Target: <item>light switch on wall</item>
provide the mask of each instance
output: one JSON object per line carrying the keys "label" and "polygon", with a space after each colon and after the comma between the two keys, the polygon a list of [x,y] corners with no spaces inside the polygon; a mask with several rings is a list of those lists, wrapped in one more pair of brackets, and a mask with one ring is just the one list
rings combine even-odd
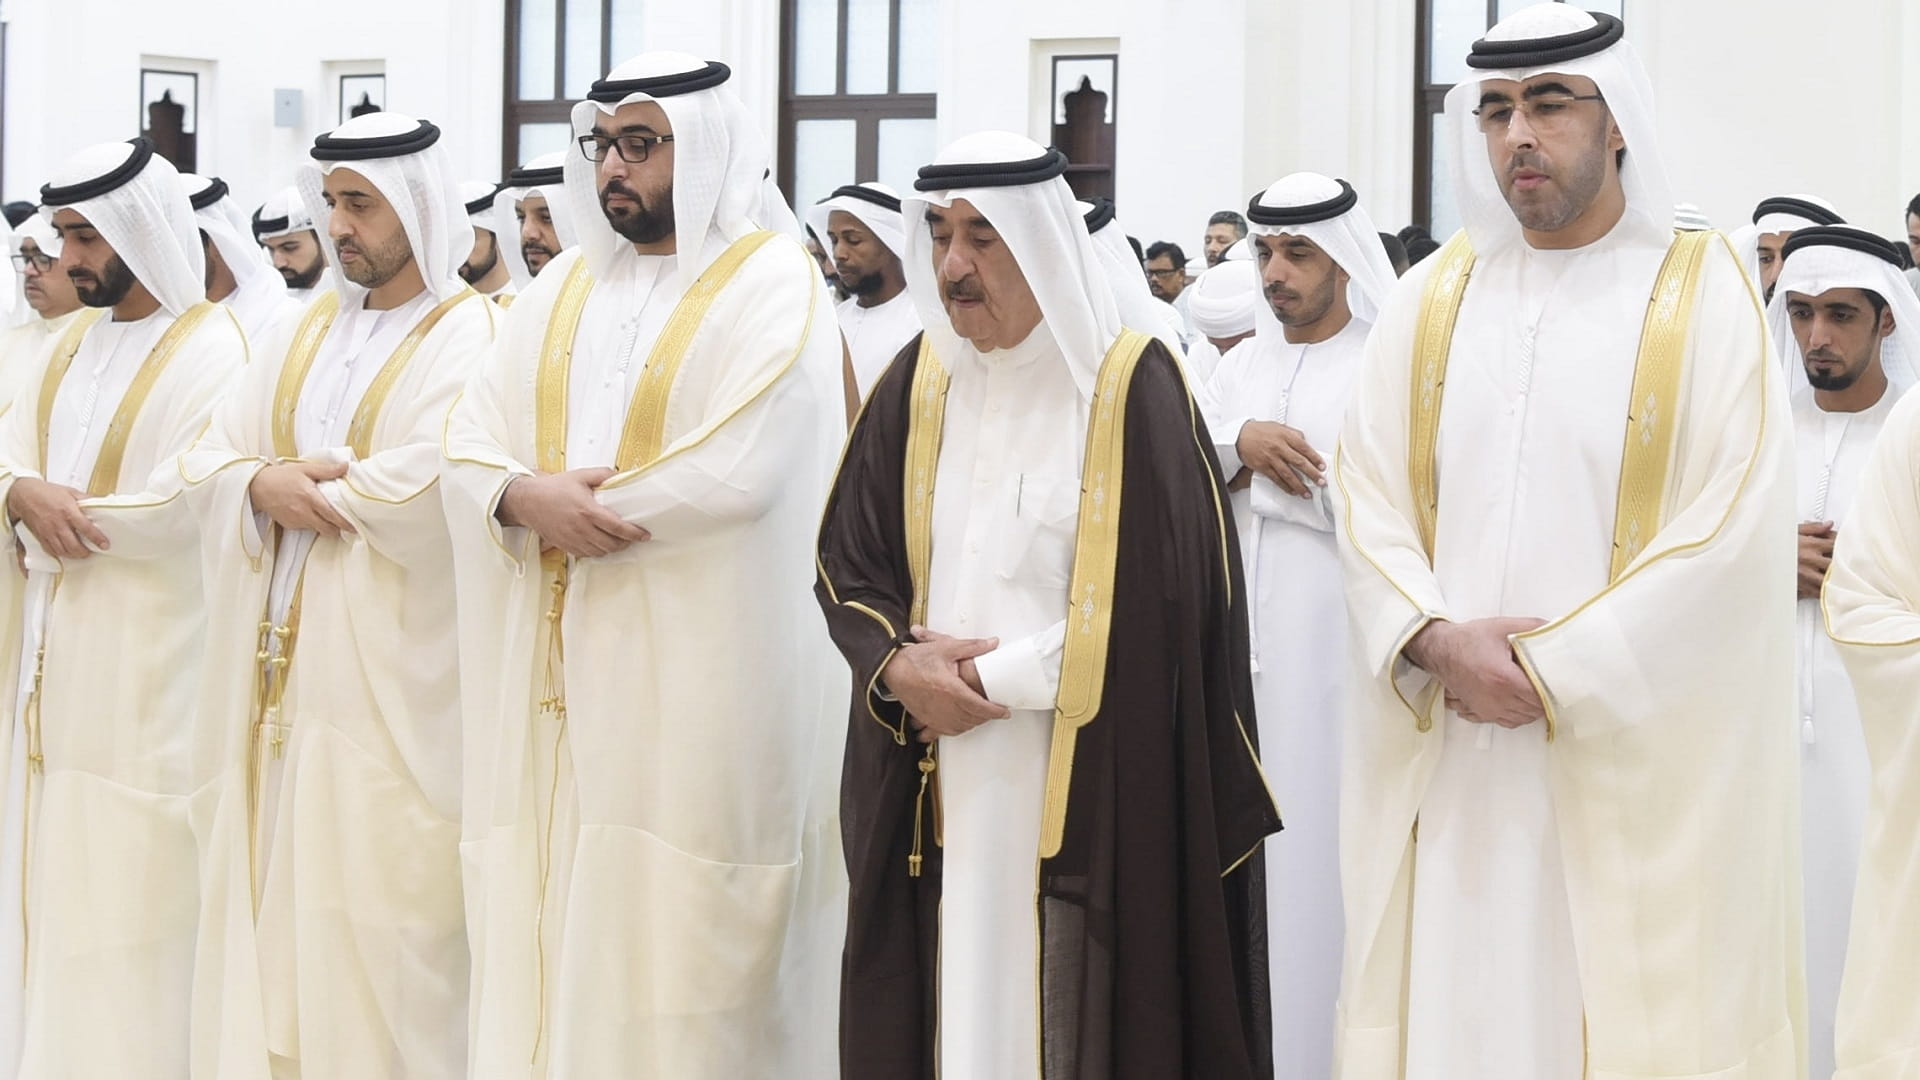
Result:
{"label": "light switch on wall", "polygon": [[275,89],[274,94],[274,126],[282,128],[296,128],[302,125],[303,117],[303,91],[299,89]]}

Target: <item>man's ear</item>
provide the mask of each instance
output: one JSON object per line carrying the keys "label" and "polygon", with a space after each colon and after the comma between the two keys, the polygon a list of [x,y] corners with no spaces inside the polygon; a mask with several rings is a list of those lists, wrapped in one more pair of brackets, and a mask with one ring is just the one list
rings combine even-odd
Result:
{"label": "man's ear", "polygon": [[1879,335],[1883,339],[1889,337],[1898,326],[1891,305],[1881,310]]}

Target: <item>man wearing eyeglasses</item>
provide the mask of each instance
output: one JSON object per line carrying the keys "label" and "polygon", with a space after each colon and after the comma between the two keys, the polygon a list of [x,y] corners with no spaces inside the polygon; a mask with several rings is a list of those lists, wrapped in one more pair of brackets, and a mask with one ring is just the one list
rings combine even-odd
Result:
{"label": "man wearing eyeglasses", "polygon": [[814,575],[812,542],[844,432],[843,352],[830,300],[791,213],[766,178],[770,157],[720,64],[663,51],[620,64],[572,110],[574,138],[560,190],[580,233],[516,301],[493,352],[448,421],[443,489],[459,585],[467,746],[464,852],[474,978],[473,1078],[826,1078],[836,1074],[835,990],[845,919],[845,879],[836,823],[845,720],[833,703],[832,647],[797,584]]}
{"label": "man wearing eyeglasses", "polygon": [[0,334],[0,409],[5,409],[41,351],[85,309],[58,259],[62,247],[59,233],[47,220],[35,212],[13,232],[11,258],[22,283],[23,296],[34,316]]}
{"label": "man wearing eyeglasses", "polygon": [[1794,688],[1792,431],[1762,312],[1731,248],[1714,232],[1675,232],[1647,77],[1615,17],[1544,2],[1501,20],[1466,59],[1476,75],[1449,92],[1447,114],[1464,233],[1414,269],[1376,323],[1336,458],[1344,567],[1353,632],[1340,823],[1347,938],[1338,1035],[1339,1080],[1791,1079],[1805,1075]]}

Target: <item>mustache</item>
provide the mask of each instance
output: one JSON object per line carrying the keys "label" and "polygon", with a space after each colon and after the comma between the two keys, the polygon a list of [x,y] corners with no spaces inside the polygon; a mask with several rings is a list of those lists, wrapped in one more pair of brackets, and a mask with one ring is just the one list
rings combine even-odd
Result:
{"label": "mustache", "polygon": [[948,300],[985,300],[984,291],[976,280],[971,278],[967,278],[959,281],[947,283],[943,289]]}
{"label": "mustache", "polygon": [[1843,361],[1841,357],[1825,349],[1816,349],[1805,354],[1805,362],[1822,362],[1839,363]]}
{"label": "mustache", "polygon": [[1276,285],[1271,285],[1266,287],[1264,291],[1269,302],[1280,300],[1292,301],[1300,299],[1300,294],[1292,290]]}
{"label": "mustache", "polygon": [[536,253],[544,255],[550,258],[553,256],[554,252],[543,243],[533,242],[535,243],[522,243],[522,249],[523,255]]}
{"label": "mustache", "polygon": [[361,247],[354,243],[349,241],[342,240],[335,242],[335,249],[337,253],[344,254],[349,252],[360,255],[364,255],[364,251]]}
{"label": "mustache", "polygon": [[1535,152],[1522,152],[1511,156],[1503,171],[1510,179],[1514,174],[1523,169],[1547,176],[1552,175],[1543,156]]}

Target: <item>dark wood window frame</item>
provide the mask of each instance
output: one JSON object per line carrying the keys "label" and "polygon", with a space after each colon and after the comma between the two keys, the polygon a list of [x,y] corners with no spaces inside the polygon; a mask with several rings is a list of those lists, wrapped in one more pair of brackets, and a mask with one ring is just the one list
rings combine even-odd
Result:
{"label": "dark wood window frame", "polygon": [[[875,179],[878,168],[879,123],[891,119],[930,119],[936,116],[936,93],[899,93],[901,0],[890,0],[888,86],[894,91],[882,94],[847,94],[847,45],[849,30],[849,0],[837,0],[835,93],[805,96],[794,91],[797,42],[795,0],[781,0],[781,55],[777,183],[789,199],[793,198],[793,164],[797,121],[819,119],[850,119],[856,122],[855,153],[855,174],[847,183]],[[797,207],[803,216],[806,208]]]}
{"label": "dark wood window frame", "polygon": [[523,0],[505,0],[505,82],[503,98],[502,176],[520,166],[519,127],[527,123],[569,123],[574,102],[565,95],[567,33],[566,29],[568,8],[576,4],[597,5],[600,11],[599,72],[610,71],[613,21],[612,0],[555,0],[553,97],[549,99],[520,99],[520,22]]}

